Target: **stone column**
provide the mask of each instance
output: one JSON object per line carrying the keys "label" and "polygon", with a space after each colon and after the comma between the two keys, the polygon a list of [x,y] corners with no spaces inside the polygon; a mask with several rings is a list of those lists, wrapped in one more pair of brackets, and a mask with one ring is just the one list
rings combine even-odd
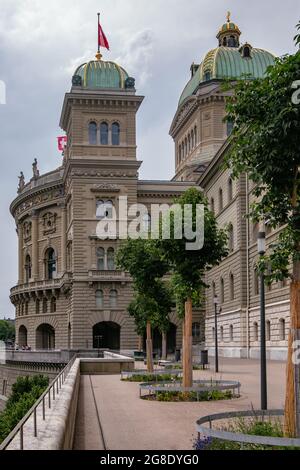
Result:
{"label": "stone column", "polygon": [[39,219],[38,214],[35,210],[32,214],[32,277],[35,281],[38,280],[39,271],[38,266],[39,259],[38,252],[38,227]]}
{"label": "stone column", "polygon": [[62,206],[61,207],[61,270],[62,274],[66,272],[67,270],[67,213],[66,206],[64,205]]}
{"label": "stone column", "polygon": [[18,280],[19,284],[23,284],[24,282],[24,259],[23,246],[24,242],[23,231],[23,227],[21,223],[18,223],[17,229],[18,237],[18,253],[19,271]]}

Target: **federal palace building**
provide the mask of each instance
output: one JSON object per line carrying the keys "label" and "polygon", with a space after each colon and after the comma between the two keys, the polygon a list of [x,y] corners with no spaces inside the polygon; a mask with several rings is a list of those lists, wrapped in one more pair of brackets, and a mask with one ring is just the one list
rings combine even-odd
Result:
{"label": "federal palace building", "polygon": [[[224,121],[226,93],[222,87],[224,79],[263,77],[268,66],[274,63],[274,55],[249,43],[241,43],[241,30],[229,18],[219,30],[216,42],[200,63],[192,63],[190,70],[190,78],[182,93],[170,130],[175,146],[175,175],[172,181],[146,181],[138,179],[141,162],[137,158],[136,135],[136,115],[144,99],[135,91],[135,80],[117,63],[104,61],[98,53],[95,59],[79,66],[73,74],[71,91],[65,94],[59,125],[68,136],[62,166],[46,174],[40,174],[35,160],[32,179],[26,183],[21,173],[18,194],[9,208],[17,226],[19,258],[18,284],[11,289],[11,299],[16,311],[16,333],[18,346],[27,345],[33,349],[106,348],[128,352],[137,349],[139,339],[135,331],[134,320],[127,314],[127,307],[132,297],[132,287],[129,275],[116,269],[115,256],[120,240],[102,240],[97,237],[96,229],[103,203],[108,212],[114,208],[118,214],[119,196],[127,196],[129,204],[144,203],[147,207],[154,203],[170,203],[192,185],[204,191],[220,225],[229,229],[229,255],[220,265],[208,272],[205,312],[194,312],[193,334],[195,345],[204,342],[213,352],[214,338],[214,312],[213,297],[217,294],[222,310],[218,319],[220,354],[234,357],[257,357],[259,348],[259,296],[256,270],[258,226],[244,217],[253,198],[253,186],[245,174],[237,180],[232,179],[230,170],[224,168],[223,161],[230,143],[231,124]],[[268,357],[282,360],[286,354],[289,319],[289,292],[288,281],[270,285],[266,292]],[[169,353],[181,345],[181,323],[173,311],[167,342]],[[267,227],[267,242],[272,243],[278,232]],[[157,334],[154,338],[157,348],[160,340]]]}

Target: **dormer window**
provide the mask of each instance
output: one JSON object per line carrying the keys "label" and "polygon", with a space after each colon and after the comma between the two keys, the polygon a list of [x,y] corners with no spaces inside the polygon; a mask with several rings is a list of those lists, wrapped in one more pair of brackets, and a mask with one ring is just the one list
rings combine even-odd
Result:
{"label": "dormer window", "polygon": [[240,48],[240,52],[243,58],[251,58],[251,54],[252,46],[251,48],[250,44],[246,44],[244,45]]}
{"label": "dormer window", "polygon": [[204,80],[207,81],[211,80],[211,73],[209,70],[205,72],[204,75]]}

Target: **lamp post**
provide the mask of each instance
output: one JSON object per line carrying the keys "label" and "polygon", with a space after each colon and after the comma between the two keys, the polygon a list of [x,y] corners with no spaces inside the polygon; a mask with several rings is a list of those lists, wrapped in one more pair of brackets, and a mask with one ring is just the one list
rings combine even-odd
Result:
{"label": "lamp post", "polygon": [[[266,354],[266,337],[265,314],[265,277],[263,271],[260,274],[260,325],[261,329],[260,340],[260,352],[261,374],[261,410],[267,410],[267,377]],[[264,256],[266,252],[265,232],[259,232],[258,234],[257,243],[258,253],[260,257]]]}
{"label": "lamp post", "polygon": [[218,297],[216,296],[215,295],[213,301],[214,305],[215,317],[215,372],[218,373],[219,371],[218,351],[218,331],[217,324],[218,306]]}

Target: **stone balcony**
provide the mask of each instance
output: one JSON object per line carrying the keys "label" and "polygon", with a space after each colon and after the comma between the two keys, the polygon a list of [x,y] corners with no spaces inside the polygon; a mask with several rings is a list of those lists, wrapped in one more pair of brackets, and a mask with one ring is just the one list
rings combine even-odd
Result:
{"label": "stone balcony", "polygon": [[36,293],[37,294],[41,292],[61,290],[67,291],[71,287],[72,273],[67,273],[60,278],[53,279],[49,280],[42,280],[30,282],[23,284],[19,284],[11,289],[10,293],[10,297],[13,303],[18,296],[26,296],[26,295],[30,296]]}

